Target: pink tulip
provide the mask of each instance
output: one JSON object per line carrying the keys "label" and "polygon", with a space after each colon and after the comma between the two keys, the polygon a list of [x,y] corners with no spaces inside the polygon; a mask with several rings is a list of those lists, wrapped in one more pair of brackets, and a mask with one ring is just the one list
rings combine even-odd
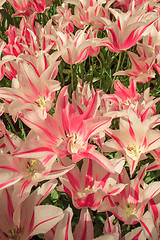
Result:
{"label": "pink tulip", "polygon": [[106,28],[108,35],[108,37],[104,38],[102,38],[100,42],[100,46],[104,46],[109,48],[110,51],[114,52],[118,52],[122,50],[126,50],[130,48],[138,42],[142,37],[142,36],[149,27],[157,20],[156,15],[151,16],[151,20],[147,20],[147,14],[141,10],[139,13],[138,11],[132,15],[130,11],[129,10],[126,14],[121,11],[109,8],[110,12],[113,14],[117,21],[113,22],[108,21],[108,19],[102,19],[101,21],[105,23],[106,23]]}
{"label": "pink tulip", "polygon": [[106,1],[102,0],[65,0],[66,3],[74,4],[75,5],[74,10],[74,15],[72,16],[71,17],[72,22],[74,23],[76,27],[81,28],[85,27],[84,26],[92,24],[95,28],[103,29],[103,25],[98,23],[96,22],[98,22],[96,18],[97,17],[105,17],[105,16],[109,18],[109,15],[106,9],[101,5],[104,3],[106,3]]}
{"label": "pink tulip", "polygon": [[[46,1],[47,0],[8,0],[8,1],[17,12],[17,14],[20,15],[24,12],[27,17],[31,15],[32,13],[36,11],[38,13],[45,12],[43,11],[47,8],[46,7],[51,5],[52,4],[52,0]],[[47,2],[47,5],[46,3]]]}
{"label": "pink tulip", "polygon": [[22,156],[22,154],[28,157],[31,153],[49,152],[64,157],[67,155],[72,155],[72,161],[77,162],[86,157],[91,158],[100,164],[108,170],[114,173],[114,168],[111,162],[102,154],[96,150],[94,145],[88,143],[89,139],[98,133],[110,126],[113,113],[109,113],[109,117],[107,116],[101,117],[95,116],[99,106],[99,96],[97,92],[91,102],[87,110],[84,114],[78,115],[72,104],[70,104],[68,100],[68,96],[67,87],[64,87],[61,91],[57,100],[55,112],[55,116],[47,115],[47,118],[44,120],[40,119],[37,114],[31,111],[26,112],[24,116],[21,116],[21,118],[29,127],[35,131],[38,135],[39,140],[36,147],[33,149],[34,144],[29,144],[34,140],[29,141],[26,147],[24,146],[16,152],[14,154],[18,156]]}
{"label": "pink tulip", "polygon": [[79,79],[78,82],[76,89],[72,94],[72,103],[74,107],[79,114],[83,114],[87,109],[93,98],[95,94],[95,92],[93,87],[93,85],[91,89],[90,87],[90,83],[85,82],[82,87],[82,79]]}
{"label": "pink tulip", "polygon": [[47,232],[63,218],[63,212],[61,209],[54,206],[47,205],[43,206],[40,205],[42,201],[46,198],[55,187],[55,183],[45,183],[41,188],[37,188],[22,204],[17,207],[13,205],[12,198],[12,194],[13,188],[5,189],[0,192],[1,201],[0,210],[1,214],[0,225],[0,238],[4,240],[10,239],[14,239],[29,240],[33,236],[38,234]]}
{"label": "pink tulip", "polygon": [[66,63],[71,64],[79,63],[85,61],[88,56],[88,48],[92,46],[94,47],[95,46],[96,48],[97,44],[96,41],[88,36],[86,32],[85,34],[86,29],[82,30],[78,30],[75,34],[75,35],[71,33],[70,34],[64,33],[58,30],[57,29],[56,36],[49,35],[47,36],[50,40],[54,41],[56,45],[56,49],[61,52],[61,56]]}
{"label": "pink tulip", "polygon": [[64,167],[58,162],[56,162],[56,156],[49,155],[43,158],[19,158],[13,157],[7,154],[0,154],[0,189],[8,188],[9,186],[14,185],[13,198],[17,200],[17,204],[16,205],[23,201],[27,198],[30,193],[32,186],[37,186],[38,183],[42,181],[47,180],[54,179],[64,174],[68,171],[74,167],[75,166],[71,164],[68,166]]}
{"label": "pink tulip", "polygon": [[153,182],[148,185],[144,186],[146,187],[140,187],[146,184],[143,184],[143,180],[146,174],[147,169],[147,165],[144,165],[138,172],[137,176],[134,179],[130,180],[127,173],[125,167],[122,172],[119,176],[119,183],[121,183],[126,184],[126,185],[123,191],[122,191],[118,194],[111,196],[107,196],[99,206],[98,210],[102,212],[103,211],[108,211],[113,213],[118,219],[122,221],[126,224],[134,225],[138,223],[142,223],[145,211],[145,209],[147,205],[154,197],[159,196],[160,191],[160,187],[159,182]]}
{"label": "pink tulip", "polygon": [[71,222],[73,215],[72,209],[69,206],[68,208],[64,210],[64,216],[62,220],[53,228],[47,233],[45,235],[45,239],[48,240],[72,240],[93,240],[94,236],[94,231],[92,222],[90,214],[88,210],[83,208],[80,215],[79,221],[75,229],[74,233],[72,233]]}
{"label": "pink tulip", "polygon": [[56,15],[52,16],[52,19],[56,24],[55,28],[59,31],[62,31],[67,33],[68,34],[73,32],[74,30],[74,26],[72,20],[71,21],[72,16],[71,12],[71,8],[68,8],[68,4],[66,3],[62,3],[62,5],[57,7],[56,9],[58,14],[54,14]]}
{"label": "pink tulip", "polygon": [[107,94],[103,95],[103,99],[107,99],[111,102],[111,106],[110,106],[113,111],[116,111],[129,108],[129,107],[133,106],[134,109],[135,107],[135,106],[139,100],[140,96],[140,95],[136,90],[136,83],[134,80],[130,80],[130,84],[128,87],[128,88],[123,85],[118,79],[114,81],[114,90],[115,88],[114,94]]}
{"label": "pink tulip", "polygon": [[[124,189],[125,185],[117,184],[117,180],[118,176],[116,176],[108,172],[102,167],[90,159],[85,159],[80,172],[78,167],[76,166],[70,171],[60,178],[62,185],[57,190],[64,191],[72,198],[73,204],[77,209],[85,208],[89,208],[95,211],[98,207],[102,200],[104,196],[108,195],[117,194]],[[112,159],[111,161],[115,167],[115,171],[120,174],[125,160],[121,159]],[[63,159],[63,163],[66,164],[67,159]]]}
{"label": "pink tulip", "polygon": [[154,56],[144,59],[140,57],[138,57],[138,55],[132,52],[128,52],[128,54],[130,58],[132,64],[132,68],[124,71],[119,71],[114,74],[115,75],[127,75],[131,77],[134,81],[139,82],[145,83],[151,80],[151,78],[155,78],[155,73],[153,69],[153,65],[155,60],[155,57]]}
{"label": "pink tulip", "polygon": [[[58,66],[59,62],[54,62],[40,75],[36,68],[36,72],[30,64],[29,66],[25,61],[18,64],[18,79],[12,79],[12,88],[0,88],[0,97],[9,103],[8,110],[11,115],[15,121],[19,115],[26,111],[31,110],[37,111],[39,115],[42,119],[46,118],[48,112],[53,106],[52,102],[53,102],[55,96],[55,92],[59,89],[60,85],[58,81],[53,80],[56,75],[58,70]],[[40,68],[43,68],[42,64]]]}
{"label": "pink tulip", "polygon": [[117,130],[110,130],[105,132],[108,134],[113,138],[109,140],[104,143],[103,148],[104,151],[117,151],[123,155],[124,155],[129,165],[130,172],[131,176],[134,172],[137,165],[140,160],[146,159],[146,153],[150,152],[150,151],[159,147],[160,139],[160,132],[156,130],[153,130],[152,128],[159,117],[160,116],[154,116],[144,120],[142,123],[141,120],[137,115],[136,113],[131,110],[128,113],[128,117],[121,118],[120,121],[120,128]]}

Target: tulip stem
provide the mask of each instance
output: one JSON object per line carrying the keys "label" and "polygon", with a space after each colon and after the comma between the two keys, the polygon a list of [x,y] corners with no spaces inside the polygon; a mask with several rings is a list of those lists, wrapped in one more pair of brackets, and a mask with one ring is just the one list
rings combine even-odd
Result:
{"label": "tulip stem", "polygon": [[[98,56],[97,54],[96,57],[99,62],[101,71],[101,75],[102,77],[103,70],[102,63],[99,57]],[[100,90],[102,86],[102,80],[100,76]]]}
{"label": "tulip stem", "polygon": [[60,69],[59,73],[60,73],[61,80],[60,80],[63,88],[65,84],[65,82],[63,74],[63,70],[61,62],[59,65]]}
{"label": "tulip stem", "polygon": [[[119,69],[121,60],[122,53],[120,50],[119,54],[119,58],[118,63],[116,69],[116,73]],[[110,93],[113,93],[114,83],[114,82],[116,78],[116,74],[113,79],[111,88]]]}
{"label": "tulip stem", "polygon": [[131,231],[130,230],[130,227],[132,226],[128,225],[127,228],[127,232]]}
{"label": "tulip stem", "polygon": [[70,64],[71,78],[71,91],[73,91],[74,84],[73,83],[74,79],[73,78],[73,69],[72,64]]}
{"label": "tulip stem", "polygon": [[101,72],[103,72],[103,69],[101,61],[99,57],[98,58],[98,54],[96,57],[100,64]]}

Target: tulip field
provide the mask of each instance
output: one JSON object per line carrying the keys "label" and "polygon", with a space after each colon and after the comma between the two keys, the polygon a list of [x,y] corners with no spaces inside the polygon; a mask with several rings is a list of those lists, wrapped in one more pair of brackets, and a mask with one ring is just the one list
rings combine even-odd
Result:
{"label": "tulip field", "polygon": [[0,0],[0,157],[0,240],[142,240],[160,240],[160,1],[156,0]]}

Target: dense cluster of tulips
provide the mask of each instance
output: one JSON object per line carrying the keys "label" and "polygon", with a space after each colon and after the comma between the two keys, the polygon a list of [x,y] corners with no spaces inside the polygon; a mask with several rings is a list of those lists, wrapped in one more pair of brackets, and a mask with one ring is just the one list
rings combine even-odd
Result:
{"label": "dense cluster of tulips", "polygon": [[[0,112],[1,116],[0,129],[0,240],[27,240],[39,234],[43,234],[43,239],[50,240],[121,240],[156,240],[160,239],[160,174],[160,116],[156,108],[159,101],[158,95],[150,95],[150,86],[159,88],[156,93],[160,93],[160,89],[157,84],[160,72],[160,2],[152,0],[66,0],[55,7],[56,11],[52,16],[49,12],[55,5],[54,0],[0,0],[0,24],[3,25],[5,13],[10,9],[14,24],[8,24],[4,39],[1,31],[0,48],[0,76],[1,82],[8,82],[0,86]],[[107,73],[111,80],[108,89],[104,89],[105,79],[98,79],[99,89],[94,87],[95,78],[86,82],[83,78],[83,63],[92,59],[92,71],[95,58],[101,69],[99,74],[103,75],[103,68],[99,55],[102,49],[109,53],[108,63],[115,55],[116,71]],[[69,195],[72,200],[72,206],[61,208],[51,203],[41,204],[54,191],[64,193],[64,198]],[[94,234],[97,228],[94,223],[95,215],[100,213],[105,214],[103,230],[99,235]],[[125,53],[131,69],[118,70]],[[74,216],[74,209],[81,210],[75,227]],[[21,137],[17,132],[16,125],[18,121],[21,126]],[[119,80],[124,78],[128,80],[128,85]],[[80,69],[80,74],[76,73],[76,69]]]}

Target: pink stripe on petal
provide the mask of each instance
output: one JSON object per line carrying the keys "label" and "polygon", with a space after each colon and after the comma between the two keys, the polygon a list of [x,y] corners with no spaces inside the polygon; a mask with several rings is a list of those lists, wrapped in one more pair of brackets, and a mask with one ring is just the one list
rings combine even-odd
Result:
{"label": "pink stripe on petal", "polygon": [[108,198],[108,199],[111,205],[111,207],[115,207],[116,205],[112,200],[109,195]]}
{"label": "pink stripe on petal", "polygon": [[70,214],[69,212],[68,216],[66,229],[65,234],[65,240],[69,240],[68,236],[69,237],[68,235],[69,227],[70,218]]}
{"label": "pink stripe on petal", "polygon": [[46,165],[53,156],[54,155],[49,155],[44,159],[42,161],[44,166],[45,165]]}
{"label": "pink stripe on petal", "polygon": [[142,231],[142,230],[132,239],[133,240],[138,240],[140,235]]}
{"label": "pink stripe on petal", "polygon": [[26,180],[22,185],[21,187],[20,194],[20,198],[24,197],[23,196],[23,194],[25,190],[29,185],[31,183],[31,179],[30,181]]}
{"label": "pink stripe on petal", "polygon": [[59,169],[55,170],[57,169],[53,170],[44,172],[42,175],[45,176],[51,173],[56,173],[61,172],[66,170],[63,168],[61,169]]}
{"label": "pink stripe on petal", "polygon": [[122,149],[124,149],[124,145],[123,144],[120,140],[120,139],[116,137],[107,131],[105,129],[104,131],[117,142]]}
{"label": "pink stripe on petal", "polygon": [[30,223],[29,230],[29,235],[31,233],[34,225],[34,210],[32,216]]}
{"label": "pink stripe on petal", "polygon": [[18,173],[20,172],[16,169],[6,166],[0,166],[0,169],[4,169],[12,172],[17,172]]}
{"label": "pink stripe on petal", "polygon": [[112,37],[112,40],[114,44],[114,47],[118,49],[120,49],[119,43],[118,43],[116,34],[115,33],[113,30],[114,29],[106,29],[111,33]]}
{"label": "pink stripe on petal", "polygon": [[136,161],[134,159],[132,162],[131,171],[132,175],[135,167]]}
{"label": "pink stripe on petal", "polygon": [[134,133],[133,129],[129,120],[128,119],[129,127],[129,132],[134,141],[136,142],[135,134]]}
{"label": "pink stripe on petal", "polygon": [[160,168],[160,163],[158,164],[153,165],[155,166],[148,167],[148,169],[146,170],[150,171],[155,169]]}
{"label": "pink stripe on petal", "polygon": [[101,141],[99,134],[97,137],[96,135],[97,141],[98,143],[101,149],[102,149],[102,145],[100,139]]}
{"label": "pink stripe on petal", "polygon": [[5,188],[3,187],[7,187],[7,185],[14,184],[12,183],[17,182],[17,179],[12,180],[1,184],[0,185],[0,189]]}
{"label": "pink stripe on petal", "polygon": [[82,240],[86,239],[87,227],[87,214],[86,214],[84,222],[84,227],[81,239]]}
{"label": "pink stripe on petal", "polygon": [[90,6],[93,7],[94,5],[94,4],[93,0],[90,0]]}
{"label": "pink stripe on petal", "polygon": [[106,182],[108,179],[110,175],[110,173],[107,173],[103,179],[101,180],[97,186],[97,188],[101,186],[102,186],[102,190],[103,189],[106,183]]}
{"label": "pink stripe on petal", "polygon": [[151,199],[150,202],[151,206],[154,216],[154,220],[156,221],[158,219],[159,213],[157,206],[153,199]]}
{"label": "pink stripe on petal", "polygon": [[49,148],[45,147],[41,147],[36,149],[26,151],[18,153],[11,154],[13,155],[11,156],[17,156],[30,153],[34,153],[47,152],[52,152],[53,150]]}
{"label": "pink stripe on petal", "polygon": [[116,193],[121,189],[119,188],[115,189],[112,191],[107,193],[110,194],[115,194]]}
{"label": "pink stripe on petal", "polygon": [[146,168],[144,168],[141,174],[138,179],[135,189],[134,196],[134,197],[138,202],[139,196],[139,184],[142,179],[143,179]]}
{"label": "pink stripe on petal", "polygon": [[54,141],[55,141],[56,144],[55,137],[51,134],[51,130],[50,132],[49,130],[45,128],[40,125],[39,125],[34,122],[30,121],[31,120],[24,118],[26,117],[21,117],[22,121],[23,119],[27,122],[30,123],[34,126],[38,128],[43,131],[45,135]]}
{"label": "pink stripe on petal", "polygon": [[158,138],[149,144],[148,147],[150,146],[160,139],[160,137]]}
{"label": "pink stripe on petal", "polygon": [[85,187],[86,187],[90,186],[92,189],[93,183],[93,179],[92,181],[93,172],[92,161],[93,160],[89,159],[89,165],[88,163],[87,173],[85,177]]}
{"label": "pink stripe on petal", "polygon": [[75,176],[70,172],[66,173],[66,174],[69,180],[69,182],[74,183],[72,186],[75,191],[77,191],[77,189],[81,189],[80,184],[80,179],[79,178],[75,178]]}
{"label": "pink stripe on petal", "polygon": [[143,142],[142,145],[145,149],[147,146],[147,138],[145,137]]}
{"label": "pink stripe on petal", "polygon": [[7,189],[4,191],[6,191],[7,197],[8,213],[11,219],[12,217],[13,219],[13,214],[14,210],[12,202],[11,197],[9,194]]}
{"label": "pink stripe on petal", "polygon": [[152,236],[152,235],[150,231],[144,222],[140,221],[140,222],[145,229],[148,233],[151,238]]}
{"label": "pink stripe on petal", "polygon": [[36,229],[36,228],[42,224],[50,221],[58,217],[59,217],[59,215],[54,217],[53,217],[45,220],[39,223],[35,226],[34,227],[32,230],[32,231]]}
{"label": "pink stripe on petal", "polygon": [[160,190],[160,186],[157,190],[156,188],[156,192],[155,190],[154,192],[150,197],[150,198],[154,197],[154,195]]}
{"label": "pink stripe on petal", "polygon": [[52,185],[39,200],[36,205],[36,206],[40,205],[42,201],[46,198],[46,194],[47,196],[49,192],[50,193],[53,187]]}

